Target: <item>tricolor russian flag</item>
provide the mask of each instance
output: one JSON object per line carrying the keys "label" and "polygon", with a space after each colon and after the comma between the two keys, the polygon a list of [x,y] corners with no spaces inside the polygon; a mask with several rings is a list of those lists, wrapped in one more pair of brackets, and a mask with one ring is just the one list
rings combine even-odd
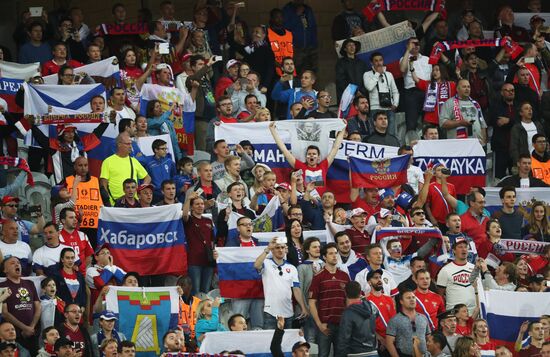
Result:
{"label": "tricolor russian flag", "polygon": [[220,247],[216,249],[218,253],[217,265],[219,280],[220,295],[229,298],[263,298],[263,288],[261,276],[254,267],[254,263],[257,257],[261,254],[265,247]]}
{"label": "tricolor russian flag", "polygon": [[349,157],[351,183],[352,187],[367,188],[386,188],[400,185],[407,182],[407,169],[411,155],[407,154],[389,158],[377,160],[361,159],[353,157]]}

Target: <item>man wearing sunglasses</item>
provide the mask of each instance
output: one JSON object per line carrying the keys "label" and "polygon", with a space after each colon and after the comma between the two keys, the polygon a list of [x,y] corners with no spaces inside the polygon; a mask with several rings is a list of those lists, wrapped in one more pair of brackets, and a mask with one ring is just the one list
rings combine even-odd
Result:
{"label": "man wearing sunglasses", "polygon": [[33,224],[32,222],[25,220],[20,219],[17,215],[17,212],[19,204],[19,198],[11,196],[4,196],[2,199],[2,219],[12,220],[16,222],[18,226],[19,234],[19,240],[29,244],[30,236],[32,234],[38,234],[42,232],[45,224],[46,223],[41,211],[36,211],[37,218],[37,222]]}

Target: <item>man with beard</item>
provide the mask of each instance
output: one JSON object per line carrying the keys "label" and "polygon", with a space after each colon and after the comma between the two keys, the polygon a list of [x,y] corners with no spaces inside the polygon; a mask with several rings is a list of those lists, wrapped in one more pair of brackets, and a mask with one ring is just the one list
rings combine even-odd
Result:
{"label": "man with beard", "polygon": [[383,279],[384,271],[381,269],[372,269],[367,275],[367,281],[370,287],[370,292],[366,298],[376,307],[378,314],[375,327],[377,338],[381,345],[385,347],[386,330],[387,322],[396,314],[395,301],[389,296],[384,294]]}
{"label": "man with beard", "polygon": [[163,339],[164,351],[165,355],[167,353],[179,353],[182,351],[182,347],[181,340],[178,334],[175,330],[168,330],[164,336]]}
{"label": "man with beard", "polygon": [[334,239],[337,245],[338,253],[338,268],[345,272],[349,275],[351,279],[354,279],[357,273],[361,271],[367,267],[367,264],[364,258],[353,250],[350,238],[345,232],[339,232],[334,235]]}

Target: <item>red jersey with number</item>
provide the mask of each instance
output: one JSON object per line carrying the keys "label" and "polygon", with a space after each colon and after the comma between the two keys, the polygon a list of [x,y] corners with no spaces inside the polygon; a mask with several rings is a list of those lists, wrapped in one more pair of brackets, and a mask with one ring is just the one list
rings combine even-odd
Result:
{"label": "red jersey with number", "polygon": [[377,334],[384,338],[386,337],[386,330],[387,324],[392,317],[396,315],[396,311],[393,299],[389,296],[382,294],[380,296],[376,296],[372,294],[367,296],[367,300],[371,301],[377,308],[380,316],[376,320],[376,325],[375,329]]}
{"label": "red jersey with number", "polygon": [[94,252],[90,244],[87,236],[82,232],[75,230],[71,233],[68,232],[63,228],[60,233],[60,243],[70,246],[74,250],[76,255],[78,255],[80,262],[79,270],[85,277],[86,273],[86,258],[93,255]]}

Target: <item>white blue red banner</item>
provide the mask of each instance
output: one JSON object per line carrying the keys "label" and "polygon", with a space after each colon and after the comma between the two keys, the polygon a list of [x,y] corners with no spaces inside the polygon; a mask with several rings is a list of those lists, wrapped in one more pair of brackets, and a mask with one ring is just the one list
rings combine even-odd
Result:
{"label": "white blue red banner", "polygon": [[458,194],[467,194],[472,186],[484,187],[486,183],[486,156],[485,152],[477,139],[447,139],[445,140],[420,140],[414,148],[414,157],[415,165],[424,171],[430,165],[441,163],[451,171],[451,175],[448,179],[448,182],[453,183]]}
{"label": "white blue red banner", "polygon": [[169,134],[161,134],[163,135],[149,136],[136,138],[139,147],[143,155],[148,156],[155,156],[152,148],[152,144],[155,140],[159,139],[163,140],[167,142],[167,151],[171,156],[172,160],[175,161],[175,155],[173,149],[172,142]]}
{"label": "white blue red banner", "polygon": [[[25,91],[24,100],[24,114],[39,116],[48,114],[64,114],[87,113],[91,113],[90,101],[93,97],[99,95],[105,97],[105,88],[102,84],[66,85],[51,85],[47,84],[33,85],[25,82],[23,85]],[[51,106],[51,113],[49,110]]]}
{"label": "white blue red banner", "polygon": [[[216,354],[222,351],[229,351],[240,350],[248,357],[271,357],[270,345],[274,330],[258,330],[256,331],[228,332],[211,332],[206,334],[205,338],[200,347],[200,353]],[[295,343],[299,341],[304,341],[298,329],[285,329],[281,345],[282,350],[285,356],[292,356],[292,348]]]}
{"label": "white blue red banner", "polygon": [[[280,237],[284,233],[280,232],[259,232],[253,234],[253,237],[257,239],[263,245],[267,245],[272,239],[276,237]],[[304,230],[303,235],[304,241],[308,238],[313,237],[319,238],[322,243],[326,243],[327,239],[328,230]]]}
{"label": "white blue red banner", "polygon": [[117,330],[125,335],[127,339],[135,343],[137,357],[155,357],[160,355],[163,348],[163,337],[166,332],[177,327],[179,307],[179,297],[176,287],[152,287],[148,288],[136,287],[123,287],[111,286],[106,297],[106,309],[114,312],[118,319],[117,324]]}
{"label": "white blue red banner", "polygon": [[[334,193],[337,201],[341,203],[350,203],[350,166],[348,160],[351,157],[362,159],[382,159],[397,156],[398,148],[396,147],[364,143],[344,140],[341,145],[335,158],[327,173],[327,182],[328,190]],[[331,147],[334,141],[332,138],[328,143]]]}
{"label": "white blue red banner", "polygon": [[261,276],[254,267],[254,263],[256,259],[263,251],[266,247],[218,247],[216,250],[218,254],[217,264],[219,283],[220,295],[225,298],[263,298],[263,288]]}
{"label": "white blue red banner", "polygon": [[[394,77],[399,78],[403,76],[399,68],[399,61],[405,52],[408,39],[415,36],[415,32],[409,25],[408,21],[404,21],[394,25],[351,38],[361,43],[361,48],[356,56],[370,66],[371,64],[370,57],[375,52],[380,52],[384,58],[384,63],[388,70],[392,73]],[[336,53],[341,57],[340,50],[344,40],[336,41]]]}
{"label": "white blue red banner", "polygon": [[362,159],[353,157],[349,157],[350,169],[350,175],[352,187],[361,188],[388,188],[407,183],[407,170],[410,158],[410,155],[401,155],[396,157],[372,160],[370,159]]}
{"label": "white blue red banner", "polygon": [[187,262],[186,241],[182,221],[182,205],[180,203],[171,205],[133,209],[102,207],[100,211],[98,228],[97,247],[106,242],[110,245],[112,254],[117,264],[126,271],[135,271],[142,275],[172,274],[179,275],[187,273]]}
{"label": "white blue red banner", "polygon": [[4,99],[8,104],[9,112],[14,112],[19,113],[23,111],[23,108],[19,107],[15,102],[15,95],[23,83],[33,77],[41,75],[39,69],[41,63],[22,64],[4,61],[0,61],[0,97]]}
{"label": "white blue red banner", "polygon": [[[84,73],[95,79],[97,84],[99,79],[101,83],[104,83],[110,79],[112,79],[114,83],[120,83],[120,72],[118,60],[116,56],[111,57],[94,63],[89,64],[79,67],[74,70],[75,74]],[[43,77],[45,84],[58,84],[58,74],[53,74],[48,76]]]}
{"label": "white blue red banner", "polygon": [[[542,201],[546,206],[550,206],[550,191],[546,188],[516,188],[516,207],[523,213],[526,218],[530,211],[530,208],[535,201]],[[485,199],[486,203],[485,208],[491,213],[501,209],[502,207],[502,202],[499,195],[500,187],[485,187],[486,195]]]}

